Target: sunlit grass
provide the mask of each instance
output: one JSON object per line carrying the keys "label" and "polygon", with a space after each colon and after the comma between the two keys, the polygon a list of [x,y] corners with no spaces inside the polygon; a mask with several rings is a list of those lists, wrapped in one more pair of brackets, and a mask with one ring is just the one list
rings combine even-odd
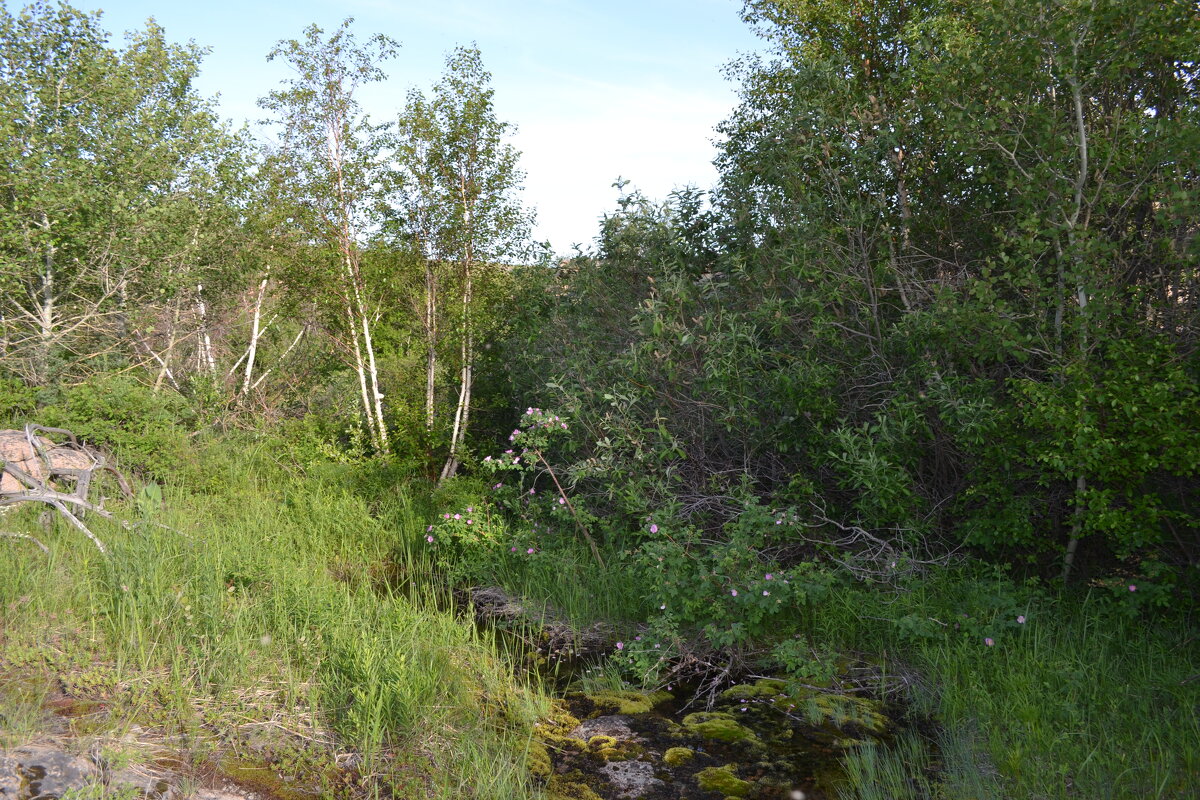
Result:
{"label": "sunlit grass", "polygon": [[[416,546],[424,531],[424,509],[402,492],[395,492],[386,509],[374,508],[336,482],[291,475],[270,462],[266,447],[214,458],[211,468],[217,476],[206,486],[165,486],[163,506],[132,531],[92,519],[112,553],[104,558],[76,532],[58,523],[44,531],[33,513],[23,511],[5,520],[5,528],[33,533],[51,549],[50,557],[13,539],[0,542],[11,568],[0,570],[0,634],[3,644],[0,702],[7,739],[36,736],[41,697],[27,677],[45,671],[57,676],[90,675],[77,694],[120,698],[129,711],[189,733],[199,750],[237,732],[250,716],[284,719],[313,739],[330,743],[330,760],[339,748],[357,752],[358,773],[379,778],[361,791],[386,794],[388,780],[402,796],[516,798],[530,795],[522,757],[541,703],[539,695],[516,684],[512,670],[469,622],[448,611],[445,588],[431,579],[431,564]],[[139,512],[131,506],[122,516],[137,521]]]}

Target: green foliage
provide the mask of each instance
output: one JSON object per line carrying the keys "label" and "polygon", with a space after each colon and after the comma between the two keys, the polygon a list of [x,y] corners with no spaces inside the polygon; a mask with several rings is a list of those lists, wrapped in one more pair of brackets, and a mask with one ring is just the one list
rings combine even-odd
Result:
{"label": "green foliage", "polygon": [[186,459],[187,435],[193,415],[190,405],[178,395],[166,390],[157,392],[126,376],[101,375],[62,390],[57,401],[37,412],[42,424],[69,429],[84,441],[116,453],[122,466],[135,469],[160,480],[169,478]]}
{"label": "green foliage", "polygon": [[37,404],[38,392],[35,388],[16,378],[10,377],[0,377],[0,420],[8,421],[14,424],[31,419]]}
{"label": "green foliage", "polygon": [[33,384],[45,386],[105,366],[120,365],[145,356],[144,333],[158,322],[152,313],[197,283],[218,279],[236,262],[226,251],[245,168],[244,145],[216,120],[210,103],[198,96],[193,84],[203,52],[196,45],[171,45],[157,23],[131,34],[124,48],[111,47],[96,15],[39,1],[18,11],[0,10],[0,287],[0,316],[6,367]]}

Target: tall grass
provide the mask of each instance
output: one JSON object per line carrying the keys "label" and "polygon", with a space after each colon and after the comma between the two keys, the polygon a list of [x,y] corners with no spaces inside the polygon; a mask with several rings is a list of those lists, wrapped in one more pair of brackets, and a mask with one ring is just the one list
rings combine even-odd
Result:
{"label": "tall grass", "polygon": [[[89,670],[97,675],[92,689],[152,683],[155,710],[177,726],[231,736],[248,714],[295,714],[314,738],[330,739],[359,753],[359,773],[401,782],[393,790],[431,797],[523,798],[529,795],[522,757],[542,700],[535,692],[514,684],[513,673],[470,624],[445,610],[445,598],[420,547],[426,516],[419,499],[397,490],[382,507],[373,508],[335,481],[290,474],[275,463],[268,443],[236,453],[208,453],[208,481],[164,487],[165,503],[131,531],[93,520],[112,552],[107,558],[65,525],[42,531],[33,513],[23,512],[5,521],[5,528],[33,533],[51,548],[51,557],[14,539],[0,541],[8,568],[0,570],[0,711],[7,719],[32,720],[36,692],[16,690],[22,677],[42,669],[68,676]],[[145,697],[129,706],[130,715],[148,707]]]}
{"label": "tall grass", "polygon": [[[842,645],[905,663],[921,675],[909,697],[918,713],[930,715],[942,727],[924,760],[904,751],[854,755],[867,786],[855,796],[867,799],[893,780],[897,762],[916,757],[909,774],[919,773],[921,764],[937,764],[942,774],[934,792],[922,796],[974,798],[994,797],[1117,800],[1194,797],[1200,778],[1200,683],[1197,679],[1197,630],[1187,618],[1159,620],[1129,615],[1099,596],[1044,595],[1029,602],[1022,625],[1007,624],[1007,633],[989,642],[981,635],[913,635],[914,626],[893,623],[910,615],[941,621],[951,618],[944,610],[957,578],[950,575],[916,592],[891,598],[887,605],[861,591],[843,595],[826,616],[826,635]],[[1003,593],[1012,587],[987,590]]]}

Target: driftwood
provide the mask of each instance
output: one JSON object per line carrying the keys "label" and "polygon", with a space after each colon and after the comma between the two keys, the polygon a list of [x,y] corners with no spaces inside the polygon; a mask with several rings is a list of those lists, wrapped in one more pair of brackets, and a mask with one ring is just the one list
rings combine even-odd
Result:
{"label": "driftwood", "polygon": [[[111,473],[127,498],[133,495],[126,478],[111,465],[100,452],[82,443],[68,430],[46,427],[30,423],[22,430],[0,430],[0,507],[27,502],[43,503],[52,507],[67,521],[86,535],[103,554],[107,548],[82,520],[87,512],[111,519],[113,515],[88,498],[97,474],[104,471]],[[60,444],[41,434],[53,434],[66,437],[67,441]]]}

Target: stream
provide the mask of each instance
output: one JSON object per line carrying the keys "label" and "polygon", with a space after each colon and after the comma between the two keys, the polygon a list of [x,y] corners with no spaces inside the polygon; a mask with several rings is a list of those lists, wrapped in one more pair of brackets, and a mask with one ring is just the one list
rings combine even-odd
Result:
{"label": "stream", "polygon": [[897,728],[892,711],[878,700],[852,693],[788,686],[784,681],[761,677],[713,693],[683,684],[658,692],[586,689],[585,671],[598,666],[612,649],[601,628],[578,631],[567,656],[554,658],[566,638],[561,623],[532,615],[515,601],[505,602],[499,589],[476,590],[471,602],[479,626],[499,638],[557,699],[552,714],[540,723],[526,763],[551,800],[719,800],[730,798],[765,800],[835,800],[845,779],[842,761],[848,750],[873,743],[887,744]]}

